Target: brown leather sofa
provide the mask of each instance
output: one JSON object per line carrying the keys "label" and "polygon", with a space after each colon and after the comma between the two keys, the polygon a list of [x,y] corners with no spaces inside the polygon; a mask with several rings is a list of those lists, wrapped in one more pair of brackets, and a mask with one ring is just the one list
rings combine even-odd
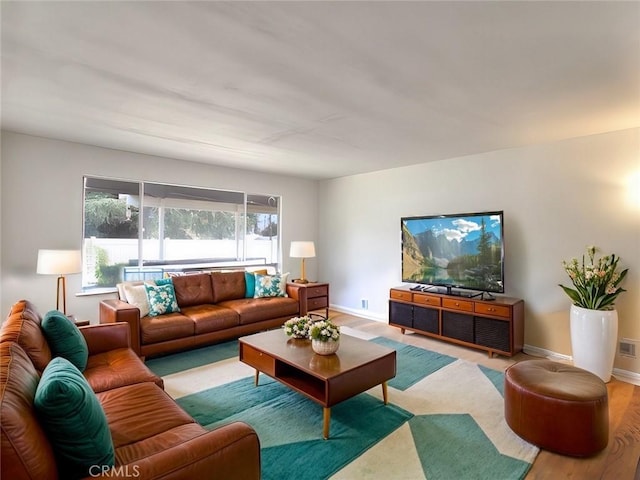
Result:
{"label": "brown leather sofa", "polygon": [[[260,479],[260,449],[257,433],[245,423],[237,422],[209,431],[198,424],[164,392],[162,379],[152,373],[129,347],[129,328],[123,324],[80,327],[89,349],[88,364],[83,374],[94,391],[106,415],[115,451],[115,468],[106,472],[90,471],[90,478],[190,479],[198,478]],[[41,328],[41,318],[31,303],[23,300],[14,305],[0,332],[0,389],[1,449],[0,478],[5,479],[58,479],[59,475],[53,448],[34,408],[35,392],[42,373],[53,356]]]}
{"label": "brown leather sofa", "polygon": [[130,325],[132,348],[142,357],[154,356],[222,341],[278,327],[290,318],[307,313],[306,289],[290,283],[286,287],[287,297],[246,298],[245,271],[231,272],[214,272],[172,277],[175,293],[180,312],[153,316],[146,315],[141,317],[139,308],[124,301],[124,297],[120,293],[120,299],[103,300],[100,304],[100,323],[126,322]]}

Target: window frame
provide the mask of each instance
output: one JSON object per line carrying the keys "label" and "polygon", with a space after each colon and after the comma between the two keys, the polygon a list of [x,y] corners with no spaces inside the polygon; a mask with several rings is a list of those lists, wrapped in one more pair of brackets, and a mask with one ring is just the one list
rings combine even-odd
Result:
{"label": "window frame", "polygon": [[[117,283],[128,280],[145,280],[165,276],[171,271],[214,270],[228,268],[243,268],[255,266],[271,267],[280,272],[282,259],[282,237],[280,229],[282,217],[282,195],[251,193],[242,191],[139,180],[132,180],[90,175],[83,175],[82,223],[82,249],[83,261],[82,284],[83,291],[88,292],[96,289],[113,288]],[[181,209],[191,214],[192,218],[199,212],[211,212],[215,220],[215,212],[232,212],[235,217],[232,239],[235,243],[234,259],[227,258],[216,260],[215,255],[209,258],[188,258],[167,261],[164,250],[158,249],[158,261],[145,260],[145,253],[154,239],[145,235],[145,219],[148,214],[145,209],[151,207],[146,203],[170,205],[173,209]],[[136,265],[128,265],[121,262],[104,263],[105,267],[121,265],[123,270],[117,273],[118,280],[112,284],[98,281],[97,249],[101,239],[122,239],[118,237],[99,237],[87,235],[87,211],[88,195],[90,191],[110,193],[114,195],[128,195],[125,211],[127,221],[136,216],[137,224],[137,236],[128,239],[137,243],[137,258],[128,261],[138,260]],[[271,223],[271,217],[275,215],[275,236],[273,226],[269,222],[269,244],[261,246],[268,249],[269,254],[258,260],[249,258],[251,235],[248,231],[248,217],[253,214],[267,214]],[[225,238],[207,238],[201,241],[213,244]],[[179,242],[200,241],[200,238],[183,238]],[[159,240],[161,230],[159,224],[157,243],[161,246],[165,239]],[[164,199],[157,192],[169,192]],[[137,186],[137,195],[132,194],[133,186]],[[148,186],[155,196],[147,195]],[[215,199],[233,199],[223,203]],[[177,198],[190,195],[194,197],[190,199]],[[160,201],[150,201],[153,197]],[[253,198],[254,204],[248,205]],[[261,207],[260,202],[267,202]],[[139,278],[134,278],[136,271]],[[120,189],[127,193],[121,194]]]}

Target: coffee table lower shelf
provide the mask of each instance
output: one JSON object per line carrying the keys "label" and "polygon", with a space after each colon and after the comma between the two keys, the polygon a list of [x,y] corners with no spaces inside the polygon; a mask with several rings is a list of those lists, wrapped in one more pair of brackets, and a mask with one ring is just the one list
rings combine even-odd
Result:
{"label": "coffee table lower shelf", "polygon": [[259,386],[259,374],[263,373],[319,404],[323,407],[323,438],[328,440],[330,431],[331,407],[377,385],[381,385],[384,404],[388,403],[387,381],[396,375],[396,351],[367,341],[343,335],[339,352],[329,356],[319,356],[313,352],[308,341],[302,340],[286,339],[281,330],[261,333],[241,338],[239,342],[239,355],[241,361],[255,368],[255,385]]}

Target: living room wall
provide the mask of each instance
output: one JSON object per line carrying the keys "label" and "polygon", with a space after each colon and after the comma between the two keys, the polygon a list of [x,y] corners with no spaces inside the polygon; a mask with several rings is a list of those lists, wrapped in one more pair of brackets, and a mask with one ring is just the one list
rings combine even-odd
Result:
{"label": "living room wall", "polygon": [[[3,320],[13,303],[24,298],[32,300],[42,314],[55,307],[56,276],[36,275],[37,252],[39,248],[81,249],[82,238],[83,175],[89,175],[126,179],[153,181],[282,196],[282,237],[283,269],[299,276],[300,264],[299,259],[289,259],[288,251],[290,240],[316,240],[317,228],[317,182],[293,177],[260,173],[151,156],[13,133],[4,131],[2,135],[1,192],[1,297]],[[79,318],[98,322],[98,302],[104,298],[114,298],[116,294],[77,296],[81,289],[81,275],[70,275],[67,279],[67,312],[75,314]],[[307,265],[308,278],[316,278],[316,259],[308,259]]]}
{"label": "living room wall", "polygon": [[[343,310],[383,321],[387,321],[389,288],[401,284],[401,260],[400,216],[504,210],[506,295],[525,299],[526,308],[524,341],[531,350],[570,356],[569,314],[570,301],[559,287],[559,283],[570,284],[560,262],[581,256],[587,244],[599,246],[604,253],[614,253],[622,257],[621,264],[630,270],[623,286],[629,291],[620,296],[616,306],[619,312],[619,338],[635,339],[640,354],[640,186],[630,187],[631,176],[640,174],[640,128],[521,148],[510,149],[325,181],[321,182],[319,194],[319,277],[331,282],[331,303]],[[640,361],[617,356],[614,366],[619,369],[640,374]],[[368,299],[369,310],[361,310],[361,299]]]}

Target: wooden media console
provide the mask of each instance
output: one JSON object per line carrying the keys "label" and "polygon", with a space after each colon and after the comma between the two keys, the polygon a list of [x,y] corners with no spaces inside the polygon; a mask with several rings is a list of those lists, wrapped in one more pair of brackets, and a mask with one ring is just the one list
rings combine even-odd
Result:
{"label": "wooden media console", "polygon": [[495,354],[511,356],[521,351],[524,343],[524,300],[508,297],[496,297],[492,300],[480,299],[420,291],[412,291],[408,285],[390,289],[389,314],[389,324],[401,328],[402,333],[408,330],[431,337],[457,344],[487,351],[490,358]]}

